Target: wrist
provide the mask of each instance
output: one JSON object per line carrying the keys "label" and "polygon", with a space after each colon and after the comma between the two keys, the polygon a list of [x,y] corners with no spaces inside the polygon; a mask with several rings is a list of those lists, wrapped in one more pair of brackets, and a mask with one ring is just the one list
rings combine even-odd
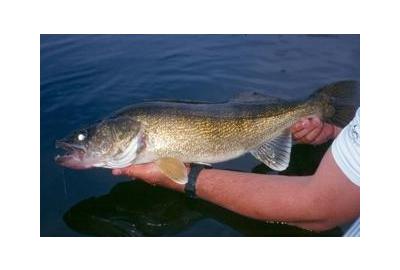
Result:
{"label": "wrist", "polygon": [[340,133],[342,129],[343,128],[338,127],[334,125],[333,126],[333,132],[332,139],[335,139]]}
{"label": "wrist", "polygon": [[213,169],[208,169],[202,170],[198,176],[198,178],[196,184],[196,194],[198,198],[200,198],[204,199],[208,193],[208,189],[214,189],[214,187],[215,181],[208,181],[208,180],[213,178],[215,174],[216,169],[212,168]]}
{"label": "wrist", "polygon": [[184,193],[184,189],[185,185],[184,184],[180,184],[175,182],[168,178],[166,178],[164,182],[163,180],[159,185],[156,186],[161,186],[169,189],[183,193]]}

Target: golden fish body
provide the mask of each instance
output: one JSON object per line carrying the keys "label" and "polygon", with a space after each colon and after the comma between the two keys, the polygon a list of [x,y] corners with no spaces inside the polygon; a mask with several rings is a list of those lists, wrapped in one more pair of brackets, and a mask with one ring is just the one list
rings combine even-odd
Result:
{"label": "golden fish body", "polygon": [[158,103],[143,104],[127,110],[124,114],[136,118],[142,125],[146,146],[144,151],[135,159],[135,164],[146,163],[162,157],[172,157],[187,163],[216,163],[235,158],[244,154],[273,138],[288,128],[302,117],[313,115],[321,116],[322,108],[311,103],[271,104],[257,103],[199,104]]}

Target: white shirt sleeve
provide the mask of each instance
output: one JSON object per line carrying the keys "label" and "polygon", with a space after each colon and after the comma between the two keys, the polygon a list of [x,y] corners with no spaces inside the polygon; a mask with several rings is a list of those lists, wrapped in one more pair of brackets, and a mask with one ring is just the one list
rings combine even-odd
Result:
{"label": "white shirt sleeve", "polygon": [[355,184],[359,186],[360,184],[359,162],[360,160],[360,109],[358,109],[354,118],[341,132],[338,136],[333,142],[331,151],[334,158],[337,164],[346,176]]}

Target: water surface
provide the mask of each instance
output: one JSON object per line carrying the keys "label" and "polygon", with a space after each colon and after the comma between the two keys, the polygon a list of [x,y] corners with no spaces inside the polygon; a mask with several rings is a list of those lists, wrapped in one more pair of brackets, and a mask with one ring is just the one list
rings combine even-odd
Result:
{"label": "water surface", "polygon": [[[53,160],[55,154],[54,141],[75,129],[97,120],[126,105],[150,100],[177,99],[217,102],[225,101],[243,91],[257,91],[287,99],[304,98],[321,86],[334,81],[348,79],[359,79],[359,36],[354,35],[41,35],[41,42],[41,213],[41,236],[115,235],[208,235],[217,236],[236,235],[315,235],[288,226],[255,222],[206,203],[189,201],[170,191],[159,191],[140,183],[130,182],[126,178],[112,176],[109,170],[103,169],[76,171],[58,167]],[[305,146],[296,146],[292,156],[293,160],[287,174],[307,174],[314,170],[328,145],[319,147]],[[258,161],[248,155],[238,159],[216,165],[215,167],[245,171],[265,171]],[[139,199],[138,190],[149,195],[145,198]],[[332,231],[329,235],[337,235],[339,231]]]}

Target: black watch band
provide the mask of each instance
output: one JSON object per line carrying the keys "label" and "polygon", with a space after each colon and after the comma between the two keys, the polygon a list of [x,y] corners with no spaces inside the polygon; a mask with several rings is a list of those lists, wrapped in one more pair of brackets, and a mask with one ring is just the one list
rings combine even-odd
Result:
{"label": "black watch band", "polygon": [[188,181],[185,186],[184,189],[186,195],[191,198],[197,198],[196,193],[196,184],[198,176],[203,168],[209,168],[211,167],[206,165],[200,164],[193,164],[191,167],[188,177]]}

